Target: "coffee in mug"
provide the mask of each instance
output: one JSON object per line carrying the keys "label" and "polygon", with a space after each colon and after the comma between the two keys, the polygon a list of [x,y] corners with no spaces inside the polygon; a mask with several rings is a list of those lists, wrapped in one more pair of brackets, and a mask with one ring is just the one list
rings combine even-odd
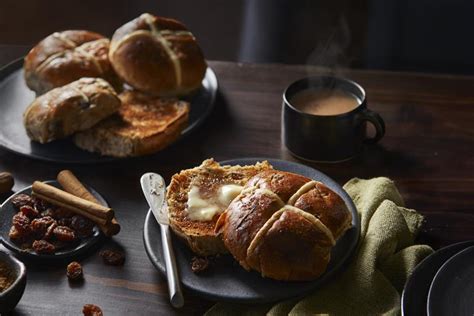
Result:
{"label": "coffee in mug", "polygon": [[[316,76],[301,79],[291,84],[285,91],[283,95],[282,116],[282,140],[286,148],[296,157],[310,161],[331,162],[343,161],[352,158],[360,152],[365,144],[373,144],[380,140],[385,132],[385,123],[378,113],[368,109],[366,95],[364,89],[354,81],[334,76]],[[368,122],[375,126],[376,135],[371,138],[366,135],[366,126]]]}
{"label": "coffee in mug", "polygon": [[289,101],[296,108],[303,112],[314,115],[336,115],[349,112],[355,109],[361,104],[361,100],[351,93],[338,89],[331,89],[319,89],[318,90],[310,89],[300,91],[293,95]]}

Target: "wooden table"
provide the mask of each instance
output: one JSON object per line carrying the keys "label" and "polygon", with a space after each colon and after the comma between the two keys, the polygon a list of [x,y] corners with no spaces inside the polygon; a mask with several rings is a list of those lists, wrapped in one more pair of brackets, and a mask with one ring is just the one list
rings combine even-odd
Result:
{"label": "wooden table", "polygon": [[[64,165],[33,160],[0,150],[0,170],[7,170],[13,173],[16,181],[15,191],[37,179],[52,179],[62,168],[70,168],[86,183],[94,187],[108,199],[123,226],[122,232],[103,246],[108,247],[119,243],[126,251],[127,261],[123,267],[105,267],[96,252],[81,260],[85,271],[85,282],[79,286],[70,285],[66,279],[64,265],[50,265],[28,264],[28,284],[24,296],[16,310],[16,315],[80,314],[83,304],[94,303],[102,307],[106,315],[134,314],[149,315],[177,313],[200,314],[213,304],[186,292],[186,306],[180,311],[173,310],[168,303],[166,282],[147,259],[142,240],[142,228],[148,208],[140,190],[139,179],[144,172],[153,171],[160,173],[168,180],[173,173],[198,164],[209,156],[221,160],[242,157],[268,157],[294,160],[282,146],[280,140],[280,112],[282,91],[292,81],[321,70],[301,66],[236,64],[224,62],[211,62],[210,66],[216,71],[220,86],[216,109],[199,131],[181,142],[154,156],[97,165]],[[409,207],[416,209],[426,216],[426,223],[418,240],[437,248],[451,243],[474,238],[474,127],[474,77],[465,77],[371,71],[338,71],[337,74],[354,79],[367,89],[369,107],[383,115],[387,126],[387,134],[378,146],[369,147],[357,158],[341,164],[310,164],[343,184],[352,177],[369,178],[379,176],[387,176],[395,180]],[[21,55],[25,49],[4,47],[0,52],[0,63],[6,63],[14,54]]]}

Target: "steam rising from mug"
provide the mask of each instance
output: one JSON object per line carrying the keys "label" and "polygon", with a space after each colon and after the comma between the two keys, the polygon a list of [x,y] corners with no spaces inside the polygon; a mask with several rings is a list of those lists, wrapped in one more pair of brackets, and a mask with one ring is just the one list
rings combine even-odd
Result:
{"label": "steam rising from mug", "polygon": [[347,52],[351,43],[351,32],[347,20],[343,14],[337,19],[337,23],[329,34],[326,39],[318,42],[308,57],[306,62],[308,75],[314,72],[314,66],[318,66],[321,67],[320,74],[325,75],[331,75],[340,77],[344,77],[345,69],[348,68],[353,60],[348,56]]}

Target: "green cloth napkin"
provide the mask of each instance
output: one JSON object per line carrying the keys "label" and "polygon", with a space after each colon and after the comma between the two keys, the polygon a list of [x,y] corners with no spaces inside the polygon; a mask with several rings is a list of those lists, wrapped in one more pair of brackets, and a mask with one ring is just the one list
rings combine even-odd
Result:
{"label": "green cloth napkin", "polygon": [[353,200],[357,208],[361,222],[361,235],[357,251],[347,268],[322,288],[302,299],[294,299],[281,302],[274,305],[242,305],[226,303],[217,303],[205,315],[304,315],[308,314],[325,315],[400,315],[400,298],[403,287],[407,279],[417,264],[424,258],[433,252],[432,248],[426,245],[414,245],[414,240],[423,221],[423,216],[414,210],[405,208],[403,200],[393,182],[387,178],[380,177],[368,180],[354,178],[343,186]]}

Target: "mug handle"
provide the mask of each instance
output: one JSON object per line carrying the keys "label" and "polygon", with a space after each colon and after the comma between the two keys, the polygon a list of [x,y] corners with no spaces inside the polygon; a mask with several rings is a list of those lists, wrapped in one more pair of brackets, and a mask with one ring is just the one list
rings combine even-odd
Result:
{"label": "mug handle", "polygon": [[365,139],[364,142],[368,144],[374,144],[376,143],[384,136],[385,132],[385,125],[384,121],[380,115],[376,112],[373,111],[366,108],[360,114],[360,121],[367,121],[371,123],[375,127],[376,133],[374,137]]}

